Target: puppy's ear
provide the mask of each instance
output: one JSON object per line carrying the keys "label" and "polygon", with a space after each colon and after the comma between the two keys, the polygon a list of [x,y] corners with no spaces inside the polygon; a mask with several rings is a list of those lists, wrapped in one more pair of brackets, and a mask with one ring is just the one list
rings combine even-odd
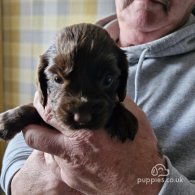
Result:
{"label": "puppy's ear", "polygon": [[48,64],[47,54],[46,53],[42,55],[41,54],[39,61],[38,68],[37,66],[36,82],[38,92],[40,97],[40,101],[44,108],[46,106],[47,102],[47,80],[46,76],[44,72],[45,68],[49,65]]}
{"label": "puppy's ear", "polygon": [[46,106],[47,102],[48,95],[47,92],[48,92],[47,89],[48,88],[47,83],[47,78],[45,73],[45,69],[49,66],[49,62],[50,58],[54,58],[54,57],[56,54],[56,49],[55,44],[52,44],[49,48],[44,54],[40,56],[39,63],[37,68],[36,81],[37,89],[39,93],[40,97],[40,101],[44,108]]}
{"label": "puppy's ear", "polygon": [[126,89],[128,74],[128,65],[126,57],[126,54],[120,49],[119,48],[118,63],[118,67],[120,70],[121,74],[119,78],[119,82],[118,91],[117,90],[119,101],[121,102],[125,99],[126,93]]}

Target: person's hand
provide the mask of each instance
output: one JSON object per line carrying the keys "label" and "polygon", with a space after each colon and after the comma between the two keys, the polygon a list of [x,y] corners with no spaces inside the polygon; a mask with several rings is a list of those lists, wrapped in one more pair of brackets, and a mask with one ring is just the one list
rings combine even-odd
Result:
{"label": "person's hand", "polygon": [[61,171],[59,167],[55,161],[51,158],[51,155],[46,155],[48,154],[35,150],[34,150],[23,166],[14,176],[12,180],[10,189],[11,195],[60,195],[64,194],[71,195],[81,195],[81,193],[80,193],[66,185],[61,179],[60,172]]}
{"label": "person's hand", "polygon": [[49,107],[49,102],[44,110],[39,101],[39,99],[36,93],[34,104],[38,111],[45,121],[59,130],[59,132],[45,127],[31,125],[24,132],[26,142],[32,147],[39,150],[52,154],[61,176],[62,181],[70,187],[79,191],[85,194],[134,194],[138,195],[143,193],[152,195],[158,193],[162,185],[162,182],[153,182],[153,184],[149,185],[145,183],[138,183],[138,179],[153,178],[151,171],[155,165],[165,163],[163,158],[159,153],[157,145],[157,141],[152,129],[144,113],[127,97],[125,101],[125,106],[137,117],[139,124],[139,128],[134,141],[127,141],[123,143],[116,139],[109,136],[104,129],[93,131],[82,130],[76,131],[68,131],[68,135],[64,126],[59,126],[58,123],[53,116],[52,111]]}

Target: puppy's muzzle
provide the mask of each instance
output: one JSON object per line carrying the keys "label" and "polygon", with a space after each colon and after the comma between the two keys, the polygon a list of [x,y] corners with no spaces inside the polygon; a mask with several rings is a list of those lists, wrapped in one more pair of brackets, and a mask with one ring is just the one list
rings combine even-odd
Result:
{"label": "puppy's muzzle", "polygon": [[77,112],[75,113],[74,114],[74,121],[79,124],[82,125],[84,125],[88,123],[92,120],[92,115],[89,113],[81,113]]}
{"label": "puppy's muzzle", "polygon": [[113,108],[113,106],[108,104],[106,101],[100,100],[93,100],[95,101],[81,102],[72,102],[69,107],[69,108],[65,105],[63,106],[64,110],[63,109],[64,115],[58,114],[65,117],[62,120],[63,122],[69,126],[74,129],[86,128],[88,129],[104,127],[107,122],[106,120],[109,118],[108,113],[112,113],[110,112]]}

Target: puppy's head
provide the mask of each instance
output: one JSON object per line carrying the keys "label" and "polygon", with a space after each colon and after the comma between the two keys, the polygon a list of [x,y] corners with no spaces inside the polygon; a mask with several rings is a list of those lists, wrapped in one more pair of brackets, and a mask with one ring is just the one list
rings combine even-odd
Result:
{"label": "puppy's head", "polygon": [[117,101],[122,101],[126,94],[126,83],[128,71],[126,57],[123,51],[117,47],[106,31],[101,28],[91,24],[78,24],[62,29],[57,35],[54,44],[40,57],[40,61],[38,67],[38,75],[37,83],[39,92],[41,96],[41,101],[44,107],[50,98],[56,118],[71,128],[75,129],[84,128],[96,128],[103,127],[107,122],[111,115]]}

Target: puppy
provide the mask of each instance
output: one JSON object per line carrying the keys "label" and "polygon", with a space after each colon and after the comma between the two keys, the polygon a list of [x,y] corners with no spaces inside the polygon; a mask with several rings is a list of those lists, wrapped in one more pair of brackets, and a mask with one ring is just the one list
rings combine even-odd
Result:
{"label": "puppy", "polygon": [[[106,31],[99,27],[91,24],[76,24],[65,28],[58,33],[54,42],[44,54],[40,56],[37,72],[37,89],[40,95],[41,104],[45,107],[49,98],[52,105],[52,110],[57,120],[69,129],[74,130],[84,129],[95,130],[99,128],[105,128],[108,134],[113,137],[116,137],[123,142],[127,139],[133,140],[135,136],[138,126],[137,120],[121,103],[124,99],[126,95],[126,85],[128,73],[128,67],[125,53],[117,46]],[[37,124],[44,123],[36,110],[31,103],[27,105],[23,105],[8,111],[0,114],[0,137],[5,140],[10,139],[23,128],[27,125],[33,123]]]}

